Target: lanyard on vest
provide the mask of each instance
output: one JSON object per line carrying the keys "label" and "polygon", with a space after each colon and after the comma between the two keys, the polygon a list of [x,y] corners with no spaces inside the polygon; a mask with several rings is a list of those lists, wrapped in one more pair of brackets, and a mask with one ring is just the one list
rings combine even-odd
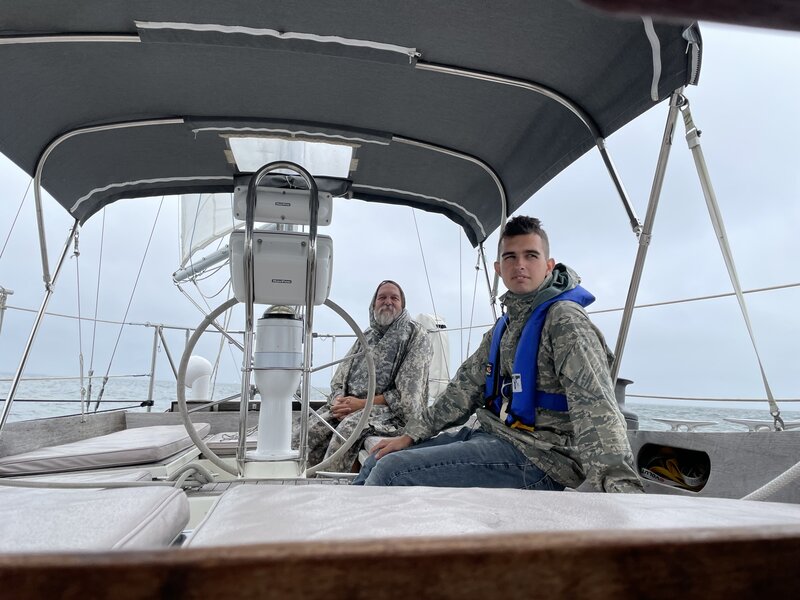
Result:
{"label": "lanyard on vest", "polygon": [[537,390],[537,365],[538,353],[543,326],[549,309],[555,302],[570,301],[585,307],[594,302],[595,297],[581,286],[576,287],[544,302],[534,309],[524,325],[516,348],[512,373],[511,377],[500,377],[498,373],[500,366],[500,343],[508,325],[508,315],[503,315],[494,326],[489,354],[489,360],[486,365],[486,378],[484,396],[486,408],[499,416],[504,423],[510,427],[533,431],[535,423],[535,414],[538,407],[556,411],[568,411],[567,398],[562,394],[545,393]]}

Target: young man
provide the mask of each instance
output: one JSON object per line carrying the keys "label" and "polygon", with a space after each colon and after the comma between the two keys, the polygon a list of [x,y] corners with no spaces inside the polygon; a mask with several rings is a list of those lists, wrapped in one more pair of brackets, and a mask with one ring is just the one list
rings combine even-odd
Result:
{"label": "young man", "polygon": [[[501,235],[501,260],[494,266],[509,291],[501,298],[507,314],[484,337],[477,351],[466,360],[435,404],[407,422],[401,436],[378,443],[353,484],[378,485],[418,485],[464,487],[500,487],[554,490],[577,486],[587,479],[596,490],[612,492],[641,492],[643,487],[636,474],[623,418],[616,403],[609,371],[611,356],[600,333],[582,308],[595,299],[579,285],[579,278],[571,269],[550,259],[548,239],[538,219],[521,216],[510,220]],[[446,429],[463,423],[476,412],[478,426],[440,434]]]}
{"label": "young man", "polygon": [[[428,390],[428,372],[432,354],[432,344],[425,329],[410,318],[405,308],[405,296],[398,283],[387,279],[379,284],[369,305],[370,327],[364,332],[375,363],[376,386],[373,406],[368,423],[361,435],[361,440],[371,435],[396,436],[409,419],[419,414],[427,404]],[[346,439],[353,432],[361,416],[361,411],[365,405],[368,382],[365,356],[340,363],[331,381],[331,391],[328,404],[317,413],[330,427],[312,415],[309,425],[308,440],[310,465],[317,464],[334,453],[341,445],[341,439],[331,432],[332,427]],[[331,471],[350,472],[361,445],[359,441],[325,470]],[[362,351],[361,344],[357,342],[349,349],[348,356]],[[294,446],[298,444],[299,432],[295,432]]]}

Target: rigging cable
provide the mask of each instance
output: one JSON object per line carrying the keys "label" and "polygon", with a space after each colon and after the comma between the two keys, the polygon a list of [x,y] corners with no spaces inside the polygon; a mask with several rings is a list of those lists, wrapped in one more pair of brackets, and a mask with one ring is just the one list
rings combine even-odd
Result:
{"label": "rigging cable", "polygon": [[[203,301],[207,308],[208,313],[201,307],[183,287],[180,283],[176,282],[175,285],[179,292],[181,292],[188,301],[206,318],[212,309],[203,295],[201,294]],[[226,316],[225,324],[219,325],[220,333],[222,333],[222,337],[228,337],[229,342],[234,340],[226,333],[230,322],[230,318]],[[229,343],[229,351],[231,359],[235,364],[238,364],[234,356]],[[187,337],[190,330],[186,329]],[[228,294],[228,299],[230,299],[230,291]],[[232,313],[232,311],[228,311],[228,313]]]}
{"label": "rigging cable", "polygon": [[[146,247],[139,268],[122,321],[126,320],[139,282],[142,271],[153,237],[163,204],[164,197],[162,195]],[[94,412],[97,412],[100,403],[108,380],[111,367],[119,344],[124,327],[125,326],[121,324],[103,381],[101,389],[95,402]]]}
{"label": "rigging cable", "polygon": [[29,182],[16,213],[5,241],[3,245],[2,249],[0,249],[0,260],[4,253],[9,242],[11,236],[14,230],[14,228],[31,186],[33,180],[32,178]]}
{"label": "rigging cable", "polygon": [[459,323],[461,330],[459,334],[460,340],[460,359],[463,364],[465,359],[464,350],[464,338],[463,329],[464,325],[463,304],[463,274],[462,257],[461,234],[460,228],[456,225],[457,229],[459,255],[458,253],[459,261]]}
{"label": "rigging cable", "polygon": [[688,99],[680,106],[685,126],[687,143],[692,154],[709,214],[730,280],[734,290],[754,352],[766,394],[776,430],[783,430],[784,422],[780,414],[780,410],[774,398],[761,358],[741,285],[734,261],[721,213],[711,181],[700,143],[701,132],[695,125],[692,118]]}
{"label": "rigging cable", "polygon": [[473,326],[475,304],[477,292],[477,282],[480,271],[481,259],[480,252],[478,252],[478,256],[475,268],[475,276],[473,288],[472,304],[468,329],[469,330],[467,344],[467,356],[469,356],[469,351],[471,343],[471,338]]}
{"label": "rigging cable", "polygon": [[427,284],[434,313],[436,316],[436,308],[431,285],[426,261],[423,247],[414,209],[411,209],[413,219],[417,236],[420,251]]}
{"label": "rigging cable", "polygon": [[[232,308],[231,310],[227,311],[223,324],[223,328],[227,331],[233,312]],[[217,295],[225,289],[225,286],[229,286],[226,301],[229,300],[232,290],[232,282],[230,278],[223,288],[214,295]],[[200,293],[202,299],[207,308],[207,311],[206,315],[210,313],[213,309],[209,304],[204,295]],[[234,365],[238,364],[238,363],[234,356],[229,343],[228,345],[229,353]],[[224,336],[221,336],[220,344],[223,344],[224,340]],[[218,368],[218,362],[215,366],[215,370]],[[219,361],[220,356],[218,354],[217,360]],[[212,397],[213,399],[213,392]]]}
{"label": "rigging cable", "polygon": [[[221,358],[225,342],[225,338],[220,335],[220,341],[216,358],[215,359],[212,375],[212,380],[211,391],[209,399],[213,400],[215,391]],[[226,313],[223,324],[223,328],[227,330],[229,326],[233,313],[232,309]],[[225,301],[230,299],[232,289],[230,287]],[[229,345],[228,345],[232,360],[236,363]]]}
{"label": "rigging cable", "polygon": [[[190,254],[189,261],[193,274],[190,280],[199,294],[207,308],[208,312],[212,310],[207,300],[215,298],[227,288],[228,292],[226,302],[230,297],[232,281],[230,277],[218,291],[210,295],[206,295],[200,287],[198,282],[212,277],[224,267],[224,263],[207,273],[199,274],[195,272],[193,246],[203,198],[201,193],[196,208],[189,243],[189,250]],[[225,341],[223,336],[221,336],[218,350],[213,367],[211,379],[212,380],[210,398],[213,399],[221,360],[221,356]],[[232,311],[227,311],[222,328],[227,330],[232,316]],[[216,195],[210,193],[207,198],[213,202]],[[234,229],[233,213],[231,209],[231,229]],[[221,236],[217,244],[217,251],[221,246],[223,240]],[[229,351],[232,361],[236,362],[229,345]],[[231,193],[230,198],[231,206],[233,203],[233,196]]]}
{"label": "rigging cable", "polygon": [[77,318],[79,350],[79,374],[80,394],[81,422],[85,422],[85,411],[86,389],[84,379],[84,362],[82,338],[82,324],[81,295],[79,259],[80,255],[79,244],[79,231],[76,231],[74,238],[74,249],[72,258],[75,258],[76,272],[77,304],[78,320]]}
{"label": "rigging cable", "polygon": [[[413,219],[417,236],[420,251],[427,283],[433,310],[434,316],[434,322],[436,322],[438,315],[436,308],[426,261],[416,216],[414,209],[411,209]],[[443,357],[445,355],[443,337],[437,336],[442,352]],[[445,356],[445,366],[449,375],[449,356]]]}
{"label": "rigging cable", "polygon": [[87,395],[87,401],[91,404],[93,377],[94,373],[93,366],[96,343],[97,318],[98,314],[102,262],[104,250],[104,240],[106,211],[103,207],[101,226],[100,247],[98,263],[98,267],[96,281],[96,287],[93,324],[92,333],[92,341],[90,353],[90,362],[88,375],[89,379]]}

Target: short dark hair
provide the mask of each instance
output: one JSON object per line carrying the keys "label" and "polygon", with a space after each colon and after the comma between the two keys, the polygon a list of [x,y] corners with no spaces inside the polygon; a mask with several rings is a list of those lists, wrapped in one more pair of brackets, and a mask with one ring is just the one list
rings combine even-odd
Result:
{"label": "short dark hair", "polygon": [[512,237],[521,235],[534,234],[538,235],[541,239],[543,243],[545,254],[545,258],[550,258],[550,253],[549,240],[547,234],[543,228],[540,220],[536,218],[521,215],[508,220],[500,236],[500,243],[507,237]]}

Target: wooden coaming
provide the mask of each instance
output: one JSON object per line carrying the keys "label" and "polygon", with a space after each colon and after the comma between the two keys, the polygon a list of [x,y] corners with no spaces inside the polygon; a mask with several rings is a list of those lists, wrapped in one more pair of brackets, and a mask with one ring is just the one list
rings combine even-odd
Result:
{"label": "wooden coaming", "polygon": [[378,599],[469,598],[671,598],[777,598],[794,596],[800,582],[795,560],[800,553],[800,524],[794,523],[785,528],[618,532],[606,531],[523,534],[508,536],[400,539],[356,542],[319,542],[115,553],[54,555],[8,555],[0,557],[0,595],[21,600],[32,598],[111,598],[122,600],[145,598],[257,598],[306,599],[361,598]]}

